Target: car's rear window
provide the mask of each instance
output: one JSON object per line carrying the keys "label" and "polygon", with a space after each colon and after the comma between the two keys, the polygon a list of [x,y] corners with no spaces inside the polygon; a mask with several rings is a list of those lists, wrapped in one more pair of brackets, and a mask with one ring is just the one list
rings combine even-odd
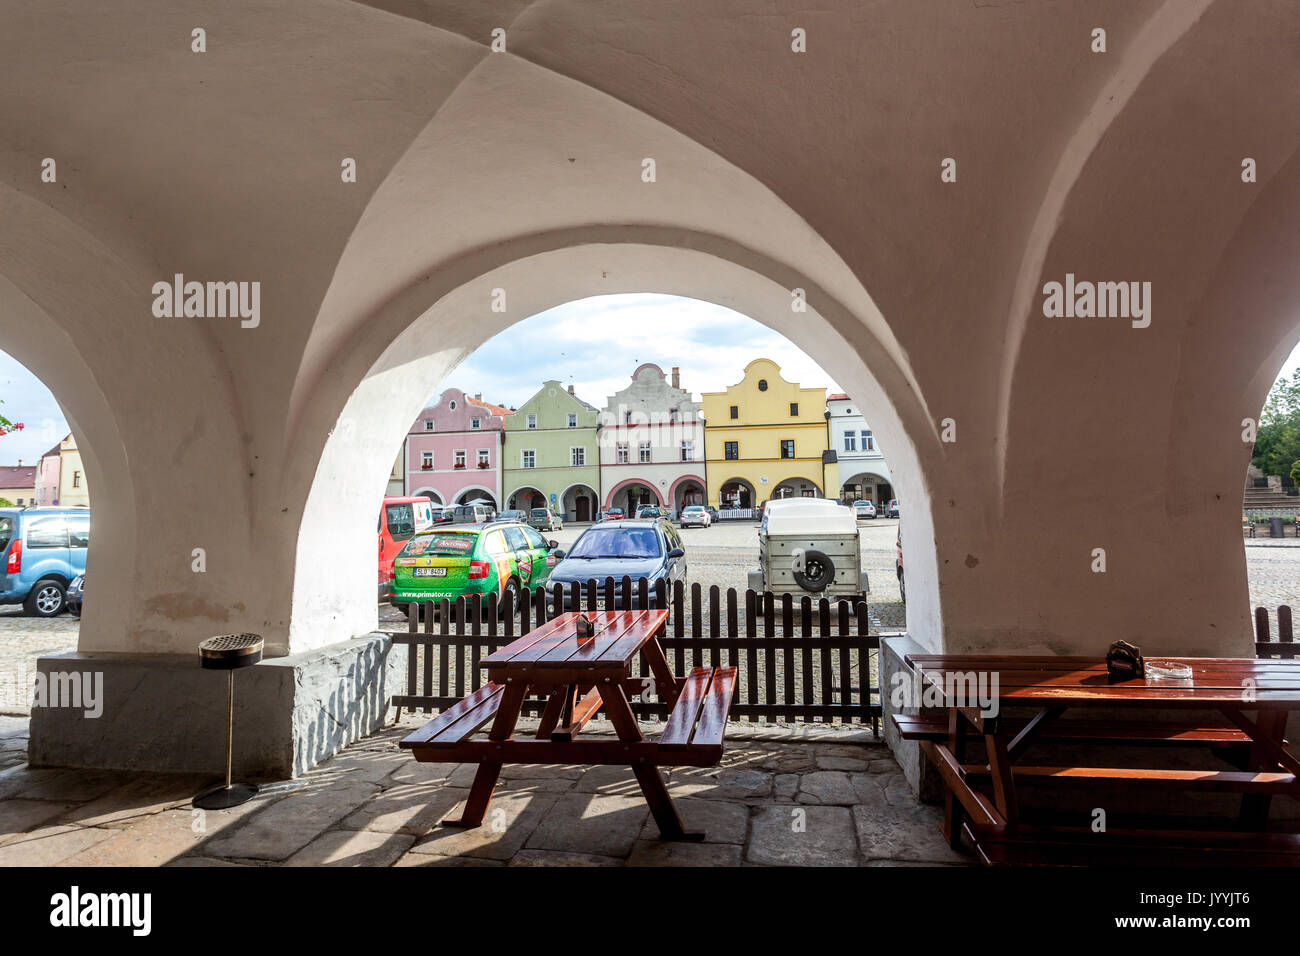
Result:
{"label": "car's rear window", "polygon": [[547,513],[547,509],[543,508],[535,508],[531,510],[531,516],[535,518],[540,518],[545,517]]}
{"label": "car's rear window", "polygon": [[658,535],[654,528],[593,528],[583,533],[567,557],[582,558],[647,558],[658,557],[661,553]]}
{"label": "car's rear window", "polygon": [[698,513],[704,511],[704,508],[701,506],[687,506],[684,510],[684,512]]}
{"label": "car's rear window", "polygon": [[385,507],[385,517],[389,535],[396,541],[403,541],[411,537],[415,531],[415,521],[413,508],[409,502],[400,504],[390,504]]}
{"label": "car's rear window", "polygon": [[477,531],[468,533],[431,533],[418,535],[408,542],[401,552],[402,556],[423,555],[444,557],[461,556],[468,557],[474,549],[478,536]]}

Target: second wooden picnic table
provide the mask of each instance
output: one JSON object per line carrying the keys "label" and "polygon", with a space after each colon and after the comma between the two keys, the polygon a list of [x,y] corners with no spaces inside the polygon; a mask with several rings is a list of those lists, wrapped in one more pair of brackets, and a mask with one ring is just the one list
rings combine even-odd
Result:
{"label": "second wooden picnic table", "polygon": [[[479,766],[461,818],[443,823],[474,828],[482,824],[503,764],[624,764],[631,768],[665,840],[700,840],[705,834],[684,829],[658,770],[659,766],[715,766],[721,759],[726,722],[736,682],[736,667],[696,668],[683,678],[673,675],[658,639],[666,627],[667,609],[595,612],[596,633],[579,638],[576,613],[562,614],[481,660],[489,682],[400,742],[422,762],[475,762]],[[628,698],[651,693],[668,704],[669,716],[658,741],[644,738]],[[532,740],[513,737],[526,698],[531,694],[548,698]],[[605,712],[616,738],[575,739],[599,709]],[[652,677],[634,677],[631,670],[637,657],[644,661]],[[486,740],[470,739],[491,720]]]}

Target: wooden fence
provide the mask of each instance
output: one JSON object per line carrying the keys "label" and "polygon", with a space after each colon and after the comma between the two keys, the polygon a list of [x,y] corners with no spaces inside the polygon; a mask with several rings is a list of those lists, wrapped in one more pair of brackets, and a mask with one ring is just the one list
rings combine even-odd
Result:
{"label": "wooden fence", "polygon": [[1299,648],[1294,641],[1292,610],[1289,605],[1280,605],[1277,609],[1278,631],[1277,641],[1273,641],[1271,637],[1268,610],[1264,607],[1257,607],[1255,612],[1256,646],[1257,658],[1294,659]]}
{"label": "wooden fence", "polygon": [[[869,633],[867,604],[801,598],[797,603],[790,596],[712,587],[705,593],[699,585],[655,583],[622,577],[525,592],[517,608],[509,595],[410,605],[406,632],[388,632],[395,643],[408,646],[406,693],[393,698],[398,709],[445,710],[482,684],[481,658],[565,610],[602,610],[611,608],[668,607],[670,616],[661,643],[675,673],[682,676],[695,666],[738,666],[739,678],[731,712],[731,720],[869,723],[877,735],[881,712],[877,673],[878,635]],[[639,717],[665,717],[666,704],[637,695],[631,702]],[[525,713],[539,714],[546,700],[538,698],[525,704]],[[643,662],[638,661],[638,676],[650,677]]]}

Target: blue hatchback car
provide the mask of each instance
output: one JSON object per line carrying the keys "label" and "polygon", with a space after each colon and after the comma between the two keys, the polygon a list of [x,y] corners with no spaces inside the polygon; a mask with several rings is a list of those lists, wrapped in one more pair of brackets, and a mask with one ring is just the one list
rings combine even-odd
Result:
{"label": "blue hatchback car", "polygon": [[87,508],[29,507],[24,509],[0,508],[0,579],[0,604],[23,604],[29,614],[51,618],[65,610],[67,589],[74,579],[84,574],[89,540],[90,516]]}

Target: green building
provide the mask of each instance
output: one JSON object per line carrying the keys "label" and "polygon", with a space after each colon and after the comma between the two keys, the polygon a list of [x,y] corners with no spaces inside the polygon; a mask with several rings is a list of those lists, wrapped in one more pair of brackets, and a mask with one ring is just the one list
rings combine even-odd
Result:
{"label": "green building", "polygon": [[568,521],[591,521],[597,513],[600,499],[598,429],[599,410],[576,397],[571,386],[566,389],[559,381],[546,381],[538,392],[506,419],[502,482],[504,510],[549,506]]}

